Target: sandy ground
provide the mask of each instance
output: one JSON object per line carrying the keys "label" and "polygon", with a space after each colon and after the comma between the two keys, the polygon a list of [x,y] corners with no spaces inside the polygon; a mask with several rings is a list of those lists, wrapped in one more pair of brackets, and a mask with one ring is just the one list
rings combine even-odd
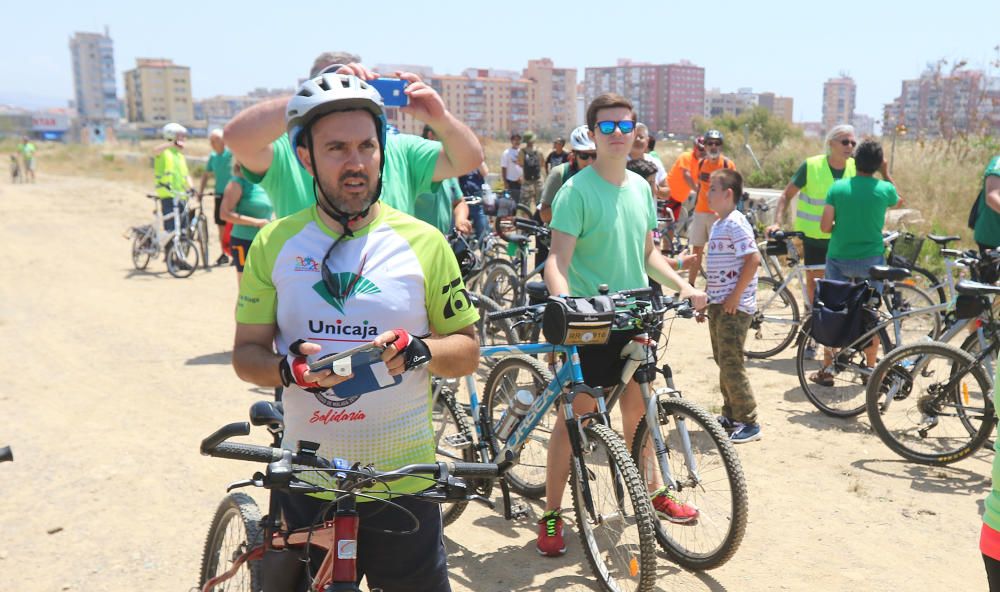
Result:
{"label": "sandy ground", "polygon": [[[224,423],[243,420],[251,403],[267,394],[238,380],[229,366],[236,281],[231,267],[202,271],[183,281],[168,276],[162,261],[152,262],[148,272],[134,272],[122,231],[151,217],[145,188],[90,179],[41,175],[37,185],[0,185],[0,337],[4,354],[0,360],[0,442],[13,445],[16,462],[0,465],[0,590],[29,591],[184,591],[195,585],[205,531],[227,483],[250,476],[256,466],[198,456],[199,440]],[[839,421],[823,416],[804,399],[797,385],[791,350],[772,360],[751,364],[750,376],[760,404],[764,440],[738,448],[750,489],[750,522],[741,549],[727,565],[699,576],[680,571],[665,558],[660,561],[659,590],[983,590],[987,587],[977,547],[982,500],[989,488],[990,454],[984,452],[944,470],[909,464],[894,456],[871,432],[865,419]],[[561,559],[544,559],[533,551],[534,523],[509,523],[485,508],[474,507],[446,532],[454,590],[484,591],[586,589],[592,585],[577,538],[569,537],[570,552]],[[670,358],[684,396],[707,405],[720,402],[705,326],[682,321],[675,324]]]}

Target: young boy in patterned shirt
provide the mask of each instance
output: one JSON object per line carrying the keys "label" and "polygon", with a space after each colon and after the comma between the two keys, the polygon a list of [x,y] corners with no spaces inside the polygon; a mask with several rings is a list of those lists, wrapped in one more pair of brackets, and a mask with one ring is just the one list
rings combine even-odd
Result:
{"label": "young boy in patterned shirt", "polygon": [[720,422],[727,430],[733,443],[751,442],[761,437],[755,399],[745,371],[743,346],[756,306],[756,275],[760,260],[753,230],[744,215],[735,208],[743,193],[743,180],[739,173],[731,169],[719,169],[711,174],[708,196],[708,206],[718,214],[718,219],[712,226],[707,247],[707,281],[709,328],[713,353],[720,370],[720,386],[724,401]]}

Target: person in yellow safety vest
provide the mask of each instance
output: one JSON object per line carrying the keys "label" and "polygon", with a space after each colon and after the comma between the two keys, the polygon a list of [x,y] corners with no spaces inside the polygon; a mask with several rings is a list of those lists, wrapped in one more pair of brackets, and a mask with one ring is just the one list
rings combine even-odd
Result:
{"label": "person in yellow safety vest", "polygon": [[186,142],[187,128],[177,123],[167,123],[162,130],[162,134],[167,143],[156,148],[154,163],[154,171],[157,194],[160,198],[161,211],[164,217],[164,228],[168,233],[174,229],[175,219],[166,219],[174,210],[174,202],[172,198],[186,200],[188,191],[194,186],[188,171],[186,160],[182,152]]}
{"label": "person in yellow safety vest", "polygon": [[[777,205],[774,224],[765,229],[768,236],[782,227],[789,201],[797,194],[795,219],[793,229],[804,233],[804,264],[808,266],[825,266],[830,234],[821,230],[820,223],[828,191],[836,179],[855,177],[856,171],[853,155],[857,142],[853,125],[841,124],[829,130],[825,138],[826,153],[806,158],[780,196]],[[806,271],[808,295],[811,303],[814,293],[815,279],[824,277],[824,268]],[[883,178],[892,183],[885,160],[880,169]]]}

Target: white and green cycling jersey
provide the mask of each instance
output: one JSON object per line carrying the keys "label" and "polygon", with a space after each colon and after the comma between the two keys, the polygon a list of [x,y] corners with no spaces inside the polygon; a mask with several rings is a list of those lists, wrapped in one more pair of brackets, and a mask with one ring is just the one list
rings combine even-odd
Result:
{"label": "white and green cycling jersey", "polygon": [[[330,293],[319,270],[326,252],[338,236],[321,221],[315,206],[269,224],[258,233],[249,251],[241,283],[236,318],[240,324],[277,324],[276,342],[279,352],[286,353],[289,344],[301,338],[322,345],[323,351],[315,358],[349,349],[374,339],[380,333],[400,327],[414,335],[452,333],[478,321],[478,312],[470,305],[455,257],[442,234],[429,225],[382,204],[374,221],[337,245],[327,263],[337,293]],[[292,385],[283,395],[285,418],[284,447],[295,450],[300,439],[320,443],[320,456],[343,458],[351,462],[372,463],[378,470],[390,470],[407,464],[435,462],[435,447],[431,423],[430,377],[426,367],[403,373],[400,384],[390,384],[360,395],[338,397],[336,387],[316,395]],[[413,478],[393,483],[393,491],[413,492],[426,488],[427,480]]]}

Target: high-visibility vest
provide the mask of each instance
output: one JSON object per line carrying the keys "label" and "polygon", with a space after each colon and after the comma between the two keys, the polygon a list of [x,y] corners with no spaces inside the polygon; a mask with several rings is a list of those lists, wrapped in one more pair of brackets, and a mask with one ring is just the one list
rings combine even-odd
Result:
{"label": "high-visibility vest", "polygon": [[[820,227],[820,222],[825,204],[828,191],[835,181],[825,154],[806,158],[806,185],[800,189],[796,205],[796,216],[794,230],[804,232],[807,237],[817,239],[829,239],[832,234],[823,232]],[[855,162],[853,158],[848,158],[842,178],[850,178],[856,175]]]}

